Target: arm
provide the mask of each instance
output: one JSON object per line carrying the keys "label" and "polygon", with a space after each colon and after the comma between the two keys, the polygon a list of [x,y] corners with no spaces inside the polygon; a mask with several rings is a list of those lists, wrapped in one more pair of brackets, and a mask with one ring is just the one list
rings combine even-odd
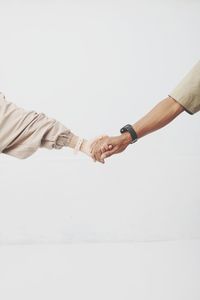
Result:
{"label": "arm", "polygon": [[[158,103],[154,108],[138,121],[132,125],[137,134],[138,138],[142,138],[142,137],[155,131],[165,126],[178,116],[178,115],[184,111],[184,107],[180,104],[170,97],[167,98]],[[92,155],[94,159],[104,162],[104,159],[110,156],[121,152],[126,149],[131,142],[131,135],[127,132],[115,137],[105,137],[103,141],[99,141],[99,147],[101,145],[100,150],[95,152],[97,144],[93,150]],[[112,149],[108,149],[109,145],[112,145]]]}
{"label": "arm", "polygon": [[[170,96],[159,103],[148,113],[142,118],[133,125],[133,127],[137,134],[138,138],[140,138],[161,128],[169,123],[179,115],[184,110],[191,114],[193,114],[200,111],[200,61],[198,61],[193,67],[190,72],[186,75],[169,95]],[[103,140],[96,142],[93,146],[92,151],[92,155],[94,159],[104,162],[105,158],[114,154],[119,153],[126,149],[131,141],[130,133],[124,133],[120,136],[110,138],[108,137]]]}
{"label": "arm", "polygon": [[165,126],[178,116],[180,113],[184,111],[184,110],[183,106],[170,97],[168,97],[160,102],[148,113],[142,118],[134,124],[133,123],[133,128],[134,128],[137,134],[138,138],[140,138],[161,128]]}
{"label": "arm", "polygon": [[32,111],[27,111],[17,106],[6,99],[4,95],[0,93],[0,126],[1,130],[0,141],[0,152],[22,159],[29,157],[41,147],[49,149],[60,149],[64,147],[68,147],[79,150],[84,153],[90,156],[90,145],[91,143],[84,139],[81,139],[72,132],[61,123],[55,119],[47,117],[45,114]]}

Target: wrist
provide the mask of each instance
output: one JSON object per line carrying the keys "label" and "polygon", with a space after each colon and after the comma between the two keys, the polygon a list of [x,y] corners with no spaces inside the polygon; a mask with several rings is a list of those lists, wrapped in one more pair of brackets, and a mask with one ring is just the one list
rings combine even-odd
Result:
{"label": "wrist", "polygon": [[124,137],[125,141],[127,141],[128,143],[128,141],[132,144],[136,142],[138,140],[138,136],[135,130],[132,125],[128,124],[126,125],[120,129],[121,134],[127,133],[128,134]]}
{"label": "wrist", "polygon": [[70,135],[69,144],[68,142],[68,147],[73,148],[71,149],[75,149],[76,146],[79,139],[80,138],[72,133]]}
{"label": "wrist", "polygon": [[122,142],[124,145],[128,145],[131,144],[132,140],[132,138],[129,132],[125,132],[121,134],[120,138]]}
{"label": "wrist", "polygon": [[[81,142],[79,137],[71,133],[71,135],[68,145],[70,148],[75,149],[77,145],[79,142],[79,141]],[[79,151],[84,152],[82,153],[87,153],[88,155],[89,147],[89,142],[87,140],[83,139],[81,145],[80,143],[80,147]]]}
{"label": "wrist", "polygon": [[80,151],[84,153],[88,154],[89,149],[90,147],[88,146],[90,146],[88,141],[84,139],[82,144],[80,148]]}

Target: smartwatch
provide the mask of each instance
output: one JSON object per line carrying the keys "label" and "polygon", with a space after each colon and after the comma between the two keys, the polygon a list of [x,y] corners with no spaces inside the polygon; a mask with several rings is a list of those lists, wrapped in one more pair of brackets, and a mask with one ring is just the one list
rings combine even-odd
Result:
{"label": "smartwatch", "polygon": [[120,133],[122,134],[126,132],[129,132],[130,136],[131,134],[132,142],[130,143],[135,143],[138,139],[137,134],[133,128],[130,124],[128,124],[126,125],[120,129]]}

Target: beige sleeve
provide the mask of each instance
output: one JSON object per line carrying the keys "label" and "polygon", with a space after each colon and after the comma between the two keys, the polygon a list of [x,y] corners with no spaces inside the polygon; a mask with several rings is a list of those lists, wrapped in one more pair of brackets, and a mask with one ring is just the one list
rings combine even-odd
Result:
{"label": "beige sleeve", "polygon": [[76,137],[73,133],[58,121],[54,119],[48,117],[42,113],[37,113],[34,111],[27,111],[6,100],[5,96],[0,93],[0,152],[8,154],[14,156],[18,158],[26,158],[32,155],[40,147],[44,147],[48,149],[60,149],[64,146],[70,146],[71,141]]}
{"label": "beige sleeve", "polygon": [[171,97],[181,104],[185,109],[185,110],[191,114],[193,114],[199,111],[200,109],[200,60],[192,69],[182,80],[177,86],[169,95]]}

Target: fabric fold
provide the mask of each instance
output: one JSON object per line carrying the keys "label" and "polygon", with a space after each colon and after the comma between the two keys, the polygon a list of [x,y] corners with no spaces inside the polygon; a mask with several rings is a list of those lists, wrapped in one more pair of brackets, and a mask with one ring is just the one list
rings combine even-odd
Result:
{"label": "fabric fold", "polygon": [[19,158],[23,159],[28,157],[35,153],[39,147],[43,147],[49,149],[60,149],[65,146],[67,147],[69,145],[72,138],[74,136],[69,129],[55,119],[47,117],[44,113],[38,113],[34,111],[27,111],[8,101],[2,93],[0,95],[0,152]]}

